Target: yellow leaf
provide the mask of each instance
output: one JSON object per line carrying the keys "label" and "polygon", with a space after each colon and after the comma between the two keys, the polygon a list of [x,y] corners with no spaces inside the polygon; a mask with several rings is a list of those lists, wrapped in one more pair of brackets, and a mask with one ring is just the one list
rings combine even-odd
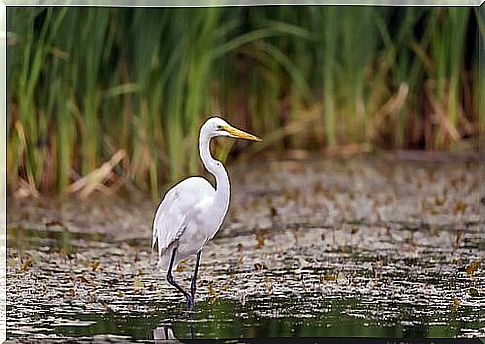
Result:
{"label": "yellow leaf", "polygon": [[452,312],[456,312],[458,309],[460,305],[460,301],[456,298],[453,299],[452,308]]}
{"label": "yellow leaf", "polygon": [[254,264],[254,268],[257,272],[259,270],[268,269],[268,267],[263,263],[256,263]]}
{"label": "yellow leaf", "polygon": [[92,271],[96,271],[100,264],[100,262],[96,260],[94,260],[90,265],[92,269]]}
{"label": "yellow leaf", "polygon": [[470,275],[474,274],[478,269],[480,266],[480,262],[477,260],[475,260],[470,263],[470,264],[466,269],[467,274]]}
{"label": "yellow leaf", "polygon": [[139,278],[135,277],[134,280],[134,287],[138,289],[139,288],[144,288],[144,284]]}
{"label": "yellow leaf", "polygon": [[210,282],[208,286],[208,290],[210,295],[214,297],[218,296],[217,295],[217,292],[216,291],[213,287],[212,282]]}
{"label": "yellow leaf", "polygon": [[26,271],[33,265],[32,263],[32,259],[29,257],[26,258],[26,259],[22,261],[22,265],[21,269],[22,271]]}

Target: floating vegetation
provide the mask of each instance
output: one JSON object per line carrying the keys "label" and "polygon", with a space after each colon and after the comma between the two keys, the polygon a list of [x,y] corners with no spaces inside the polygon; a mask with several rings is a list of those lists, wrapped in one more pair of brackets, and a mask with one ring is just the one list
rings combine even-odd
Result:
{"label": "floating vegetation", "polygon": [[475,260],[471,262],[469,266],[467,266],[466,271],[468,275],[472,275],[479,269],[480,265],[480,261],[476,260]]}
{"label": "floating vegetation", "polygon": [[[120,340],[151,339],[166,332],[178,338],[225,338],[261,336],[386,336],[476,337],[485,335],[479,324],[481,306],[485,301],[482,287],[484,278],[479,249],[482,238],[479,228],[477,197],[477,175],[460,164],[410,164],[382,159],[361,159],[300,163],[279,161],[260,166],[241,166],[233,179],[235,191],[232,208],[238,216],[228,216],[222,229],[203,252],[196,306],[192,312],[185,313],[185,299],[170,286],[150,255],[150,209],[155,206],[149,201],[109,201],[102,198],[81,206],[74,200],[66,200],[59,209],[48,203],[30,205],[18,200],[8,204],[7,315],[9,321],[9,338],[13,340],[78,339],[89,336],[101,341],[108,341],[110,335]],[[449,186],[449,180],[465,174],[465,186],[447,193],[446,200],[437,211],[425,210],[417,199],[428,199],[430,204]],[[189,287],[194,261],[189,258],[174,275],[182,286]],[[468,205],[463,214],[453,215],[457,198]],[[255,206],[253,200],[266,191],[270,199]],[[289,177],[297,170],[300,193],[294,193],[296,179]],[[62,219],[63,226],[45,226],[56,219]],[[114,216],[106,221],[106,208]],[[257,238],[264,238],[264,244],[259,247]],[[160,326],[169,326],[170,331],[161,331]],[[315,185],[326,191],[315,192]],[[260,183],[258,190],[254,185],[255,179]],[[278,209],[276,217],[270,208]]]}

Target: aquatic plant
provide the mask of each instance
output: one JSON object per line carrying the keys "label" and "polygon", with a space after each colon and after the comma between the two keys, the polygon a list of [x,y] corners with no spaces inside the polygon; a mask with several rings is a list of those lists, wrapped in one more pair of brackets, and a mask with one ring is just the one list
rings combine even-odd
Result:
{"label": "aquatic plant", "polygon": [[[209,114],[223,114],[232,122],[265,137],[264,144],[256,148],[278,152],[294,149],[314,150],[351,144],[360,144],[364,149],[395,148],[453,149],[458,146],[473,147],[478,131],[478,88],[483,81],[478,74],[479,27],[484,27],[479,12],[466,8],[407,8],[365,7],[270,7],[208,8],[8,8],[8,99],[7,158],[9,191],[21,197],[51,191],[74,192],[71,184],[84,177],[82,189],[109,191],[123,186],[149,191],[155,199],[160,195],[159,186],[201,169],[196,148],[198,127]],[[219,158],[225,159],[231,150],[231,143],[219,150]]]}

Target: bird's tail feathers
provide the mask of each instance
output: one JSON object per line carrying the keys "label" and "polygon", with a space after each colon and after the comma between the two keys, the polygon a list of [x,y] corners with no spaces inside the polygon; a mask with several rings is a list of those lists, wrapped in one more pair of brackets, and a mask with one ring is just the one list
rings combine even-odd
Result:
{"label": "bird's tail feathers", "polygon": [[171,256],[170,254],[163,254],[159,256],[159,257],[157,265],[162,271],[167,271],[170,264]]}

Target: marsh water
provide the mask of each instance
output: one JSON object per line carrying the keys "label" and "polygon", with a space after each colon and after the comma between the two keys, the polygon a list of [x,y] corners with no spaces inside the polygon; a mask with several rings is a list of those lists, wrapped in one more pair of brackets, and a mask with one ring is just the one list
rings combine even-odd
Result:
{"label": "marsh water", "polygon": [[[7,244],[7,336],[12,341],[48,341],[82,340],[139,342],[165,339],[218,338],[355,336],[366,337],[483,337],[484,276],[481,259],[483,248],[480,226],[480,212],[478,163],[473,160],[422,162],[397,159],[393,157],[275,161],[237,166],[229,170],[233,186],[231,209],[219,233],[203,250],[199,277],[196,307],[188,312],[183,297],[165,281],[165,276],[156,268],[156,254],[150,255],[150,225],[155,203],[143,196],[133,200],[99,196],[88,201],[66,200],[9,200]],[[174,276],[182,285],[189,286],[194,260],[190,259],[179,265]]]}

